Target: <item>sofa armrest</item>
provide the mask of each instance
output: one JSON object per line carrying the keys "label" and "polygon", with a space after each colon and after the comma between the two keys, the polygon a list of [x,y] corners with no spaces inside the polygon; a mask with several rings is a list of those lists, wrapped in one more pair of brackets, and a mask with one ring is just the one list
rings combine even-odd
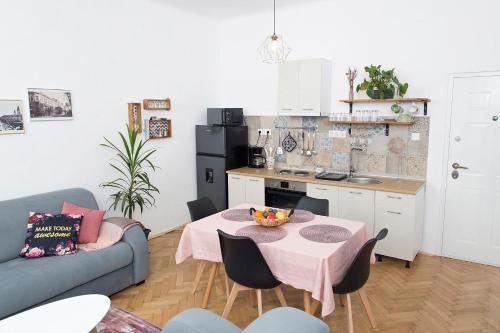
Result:
{"label": "sofa armrest", "polygon": [[133,259],[134,281],[135,284],[141,283],[148,277],[149,273],[149,260],[148,245],[147,240],[143,231],[140,226],[133,226],[125,232],[122,238],[122,241],[130,245],[133,251],[134,258]]}

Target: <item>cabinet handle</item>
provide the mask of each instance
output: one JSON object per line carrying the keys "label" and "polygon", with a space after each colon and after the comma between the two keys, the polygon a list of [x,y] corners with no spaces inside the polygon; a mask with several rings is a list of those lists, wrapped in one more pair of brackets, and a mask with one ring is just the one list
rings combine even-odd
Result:
{"label": "cabinet handle", "polygon": [[291,111],[294,109],[288,108],[283,108],[280,110],[287,111]]}
{"label": "cabinet handle", "polygon": [[248,179],[249,181],[254,182],[259,182],[259,180],[255,179]]}
{"label": "cabinet handle", "polygon": [[303,108],[303,111],[314,111],[314,108]]}
{"label": "cabinet handle", "polygon": [[324,188],[316,187],[317,190],[327,191],[327,188]]}
{"label": "cabinet handle", "polygon": [[349,191],[349,193],[358,195],[362,195],[364,193],[361,192]]}
{"label": "cabinet handle", "polygon": [[395,196],[387,195],[388,198],[392,199],[396,199],[400,200],[403,198],[399,196]]}
{"label": "cabinet handle", "polygon": [[231,178],[236,180],[240,180],[241,178],[233,176]]}
{"label": "cabinet handle", "polygon": [[399,215],[403,215],[402,214],[401,212],[389,211],[388,209],[387,213]]}

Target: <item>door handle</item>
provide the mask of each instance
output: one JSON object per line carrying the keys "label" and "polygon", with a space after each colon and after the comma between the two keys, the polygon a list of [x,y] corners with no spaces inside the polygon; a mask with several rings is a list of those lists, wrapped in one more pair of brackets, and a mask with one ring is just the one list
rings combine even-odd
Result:
{"label": "door handle", "polygon": [[458,163],[456,162],[452,164],[452,168],[457,169],[469,169],[468,167],[462,166]]}

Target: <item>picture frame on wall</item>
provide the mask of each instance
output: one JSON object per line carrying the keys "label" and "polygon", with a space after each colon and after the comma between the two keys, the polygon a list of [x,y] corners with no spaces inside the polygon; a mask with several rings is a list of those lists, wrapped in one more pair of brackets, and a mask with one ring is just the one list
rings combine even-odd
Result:
{"label": "picture frame on wall", "polygon": [[72,120],[73,118],[71,91],[67,90],[59,89],[28,88],[28,92],[30,116],[30,120],[38,121],[39,120]]}
{"label": "picture frame on wall", "polygon": [[25,127],[23,113],[23,103],[21,99],[0,99],[0,135],[7,134],[21,134],[25,132]]}

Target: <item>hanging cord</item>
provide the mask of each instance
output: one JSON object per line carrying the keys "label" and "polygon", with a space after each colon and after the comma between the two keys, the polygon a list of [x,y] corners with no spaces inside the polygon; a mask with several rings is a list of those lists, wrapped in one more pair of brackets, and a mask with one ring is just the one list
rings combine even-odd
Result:
{"label": "hanging cord", "polygon": [[263,147],[265,147],[268,141],[269,135],[269,130],[266,135],[265,141]]}
{"label": "hanging cord", "polygon": [[274,15],[273,13],[273,23],[274,21],[273,30],[273,35],[276,35],[276,0],[274,0],[273,11]]}
{"label": "hanging cord", "polygon": [[255,146],[258,147],[259,141],[261,136],[261,132],[259,129],[257,141]]}

